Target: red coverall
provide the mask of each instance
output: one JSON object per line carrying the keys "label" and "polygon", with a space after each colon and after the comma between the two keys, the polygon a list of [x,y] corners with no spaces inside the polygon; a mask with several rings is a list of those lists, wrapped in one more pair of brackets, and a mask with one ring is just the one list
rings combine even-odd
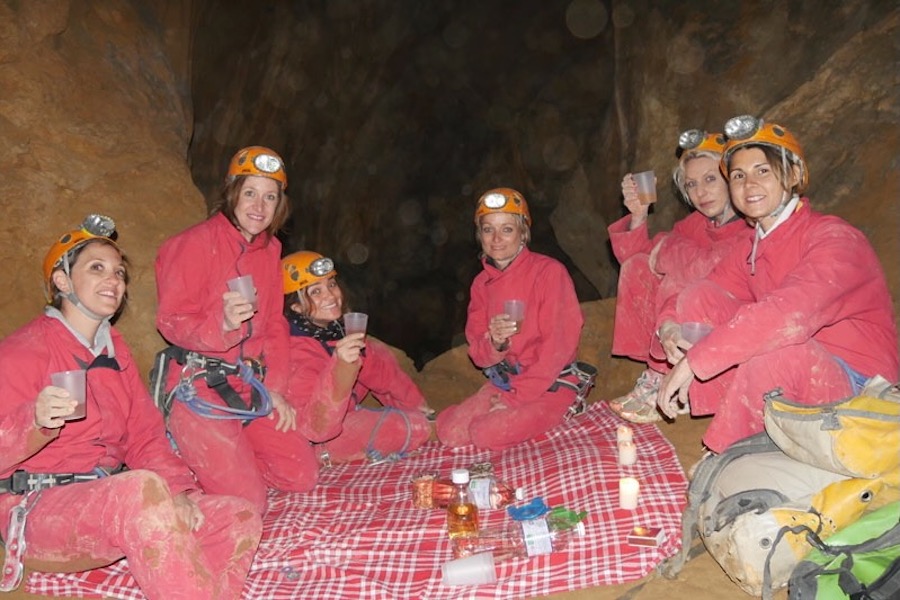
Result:
{"label": "red coverall", "polygon": [[[503,449],[540,435],[562,422],[567,410],[575,401],[575,391],[565,386],[554,392],[548,391],[565,367],[575,361],[583,319],[571,278],[563,265],[552,258],[529,251],[527,246],[506,269],[501,271],[483,258],[483,269],[472,282],[465,333],[469,344],[469,355],[476,366],[483,368],[494,365],[504,359],[520,366],[520,373],[510,375],[511,391],[505,392],[489,382],[463,403],[446,408],[438,417],[436,427],[440,442],[452,447],[473,444],[480,448]],[[490,339],[488,325],[492,316],[503,313],[505,299],[525,299],[526,315],[518,333],[509,338],[510,344],[506,351],[497,352]],[[499,408],[491,400],[496,396],[500,400]]]}
{"label": "red coverall", "polygon": [[[669,369],[664,352],[655,334],[661,324],[657,317],[666,306],[674,303],[678,293],[688,284],[702,278],[744,238],[752,236],[754,232],[743,219],[736,219],[718,228],[700,212],[694,212],[675,224],[671,232],[658,234],[650,240],[646,222],[634,230],[629,230],[630,214],[609,226],[610,241],[613,251],[621,266],[619,276],[612,348],[612,354],[628,357],[648,364],[655,372],[666,373]],[[650,252],[658,243],[662,245],[656,255],[656,274],[651,270],[649,263]]]}
{"label": "red coverall", "polygon": [[[189,468],[172,452],[161,415],[151,400],[127,346],[115,330],[111,330],[119,371],[113,366],[88,369],[85,419],[67,422],[61,429],[40,429],[35,426],[35,398],[49,383],[49,373],[82,368],[95,357],[59,320],[43,315],[7,337],[0,345],[0,477],[7,478],[18,468],[34,473],[86,473],[98,466],[113,468],[125,462],[131,470],[97,480],[44,489],[26,521],[26,563],[44,571],[73,572],[102,566],[126,557],[130,569],[145,595],[153,599],[239,598],[261,534],[261,518],[250,503],[238,498],[191,493],[206,519],[197,532],[188,531],[177,521],[172,497],[197,487]],[[3,492],[0,496],[0,531],[7,540],[10,510],[24,497]]]}
{"label": "red coverall", "polygon": [[[335,368],[338,360],[335,354],[329,354],[319,341],[311,337],[292,335],[290,339],[292,371],[289,388],[290,401],[298,407],[298,428],[310,440],[320,444],[319,449],[327,452],[333,462],[346,462],[366,458],[367,451],[373,450],[383,457],[393,453],[414,451],[429,439],[432,428],[423,411],[426,407],[425,399],[418,387],[400,367],[390,348],[370,336],[366,340],[365,355],[360,358],[362,365],[355,381],[342,381]],[[370,391],[381,404],[397,411],[376,410],[357,405]]]}
{"label": "red coverall", "polygon": [[[156,263],[158,298],[157,328],[171,344],[234,363],[248,357],[260,360],[268,367],[264,383],[268,390],[285,395],[288,375],[288,326],[282,314],[283,297],[280,264],[281,245],[277,238],[261,235],[249,243],[224,215],[219,213],[166,241],[159,251]],[[235,420],[216,420],[200,416],[176,400],[173,405],[168,425],[183,457],[196,474],[203,489],[209,493],[236,495],[251,500],[264,513],[266,505],[267,486],[281,490],[301,492],[311,490],[316,483],[318,470],[315,454],[308,442],[298,431],[276,432],[274,415],[256,419],[246,426]],[[224,311],[222,294],[226,292],[228,279],[247,274],[252,274],[259,302],[259,310],[236,331],[223,331]],[[209,402],[225,406],[224,401],[199,378],[195,383],[198,396]],[[235,375],[228,381],[249,405],[250,388]],[[169,367],[168,390],[178,383],[181,368],[174,364]]]}
{"label": "red coverall", "polygon": [[691,368],[697,377],[689,389],[691,410],[694,415],[715,414],[702,440],[712,451],[721,451],[732,443],[764,429],[763,395],[779,386],[790,400],[815,405],[838,400],[853,393],[848,375],[834,358],[842,358],[852,369],[867,377],[879,374],[894,382],[898,377],[897,335],[890,294],[879,260],[864,234],[841,219],[813,211],[804,197],[790,218],[759,241],[753,261],[753,238],[747,239],[715,268],[708,278],[688,288],[678,296],[675,308],[661,317],[678,322],[707,320],[715,325],[714,330],[686,353]]}

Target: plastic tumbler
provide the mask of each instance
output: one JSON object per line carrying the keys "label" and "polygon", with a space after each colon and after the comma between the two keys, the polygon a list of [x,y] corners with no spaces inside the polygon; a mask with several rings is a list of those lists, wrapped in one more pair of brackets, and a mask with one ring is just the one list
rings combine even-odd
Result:
{"label": "plastic tumbler", "polygon": [[681,337],[693,345],[697,343],[712,331],[713,327],[709,324],[698,322],[686,322],[681,325]]}
{"label": "plastic tumbler", "polygon": [[239,293],[250,303],[253,310],[258,311],[258,303],[256,291],[253,281],[252,275],[245,275],[231,279],[227,283],[228,289]]}
{"label": "plastic tumbler", "polygon": [[504,301],[504,312],[509,315],[510,320],[515,322],[517,332],[520,328],[521,324],[525,317],[526,304],[524,300],[518,299],[512,299]]}
{"label": "plastic tumbler", "polygon": [[656,179],[653,170],[634,173],[632,176],[637,186],[637,191],[640,202],[645,205],[655,203],[657,199],[656,184]]}
{"label": "plastic tumbler", "polygon": [[475,585],[496,583],[497,580],[493,553],[483,552],[466,557],[448,561],[442,565],[442,584],[447,585]]}
{"label": "plastic tumbler", "polygon": [[368,316],[366,313],[355,312],[351,312],[344,314],[344,322],[345,334],[348,335],[355,333],[366,333]]}
{"label": "plastic tumbler", "polygon": [[71,370],[69,371],[57,372],[50,375],[51,385],[65,389],[77,404],[73,413],[62,418],[67,421],[82,419],[86,417],[86,372],[83,370]]}

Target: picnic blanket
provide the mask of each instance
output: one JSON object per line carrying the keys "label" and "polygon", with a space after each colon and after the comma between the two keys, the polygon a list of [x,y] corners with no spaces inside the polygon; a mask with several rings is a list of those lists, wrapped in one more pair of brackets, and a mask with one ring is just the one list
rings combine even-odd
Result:
{"label": "picnic blanket", "polygon": [[[358,463],[323,469],[317,489],[304,495],[270,491],[270,507],[265,517],[263,537],[244,591],[244,599],[403,599],[407,598],[448,599],[526,598],[640,579],[680,548],[681,513],[688,485],[673,448],[655,425],[633,425],[638,462],[629,468],[617,465],[616,428],[623,422],[600,402],[585,413],[520,446],[500,452],[481,451],[471,446],[448,450],[431,441],[414,456],[398,462],[369,465]],[[444,511],[413,508],[410,479],[423,472],[449,473],[451,469],[490,460],[499,479],[524,489],[526,501],[541,495],[549,505],[587,511],[584,537],[574,538],[565,551],[531,558],[510,559],[497,564],[497,584],[477,586],[446,586],[441,583],[441,564],[452,558]],[[124,560],[109,567],[76,574],[30,573],[26,589],[34,594],[132,600],[144,599]],[[658,547],[634,547],[624,541],[629,531],[636,526],[661,526],[667,539]],[[639,506],[633,511],[618,509],[618,479],[627,476],[640,480]],[[510,519],[504,510],[482,510],[482,526],[501,524]]]}

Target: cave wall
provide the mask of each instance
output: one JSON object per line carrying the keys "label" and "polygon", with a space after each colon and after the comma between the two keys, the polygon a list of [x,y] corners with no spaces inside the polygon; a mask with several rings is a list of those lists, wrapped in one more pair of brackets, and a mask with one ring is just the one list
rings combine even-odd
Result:
{"label": "cave wall", "polygon": [[[154,329],[153,258],[162,240],[204,217],[233,150],[250,143],[266,143],[284,153],[295,214],[283,241],[291,249],[310,247],[333,255],[357,305],[372,312],[374,333],[420,358],[462,328],[468,284],[478,268],[470,214],[478,192],[497,184],[516,185],[532,203],[536,219],[534,247],[567,261],[583,301],[614,293],[616,268],[607,250],[606,225],[620,216],[619,181],[625,170],[654,167],[662,181],[673,165],[674,139],[687,126],[716,128],[733,115],[750,111],[791,126],[805,146],[812,176],[810,195],[818,209],[842,216],[866,232],[882,259],[896,303],[900,295],[898,182],[898,75],[900,6],[869,0],[842,2],[699,2],[491,1],[336,0],[325,2],[258,2],[250,12],[245,4],[198,1],[4,1],[0,2],[0,192],[4,297],[0,336],[35,316],[43,302],[39,263],[55,237],[95,210],[114,216],[133,266],[130,308],[119,324],[145,367],[162,343]],[[652,225],[661,230],[685,214],[671,190],[663,190]]]}

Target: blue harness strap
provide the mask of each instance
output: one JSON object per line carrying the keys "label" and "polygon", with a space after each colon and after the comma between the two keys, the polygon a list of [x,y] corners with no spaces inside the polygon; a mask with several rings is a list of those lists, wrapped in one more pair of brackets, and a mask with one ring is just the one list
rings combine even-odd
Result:
{"label": "blue harness strap", "polygon": [[845,361],[841,358],[835,355],[833,357],[847,375],[852,387],[852,395],[858,395],[862,390],[870,377],[856,371]]}

